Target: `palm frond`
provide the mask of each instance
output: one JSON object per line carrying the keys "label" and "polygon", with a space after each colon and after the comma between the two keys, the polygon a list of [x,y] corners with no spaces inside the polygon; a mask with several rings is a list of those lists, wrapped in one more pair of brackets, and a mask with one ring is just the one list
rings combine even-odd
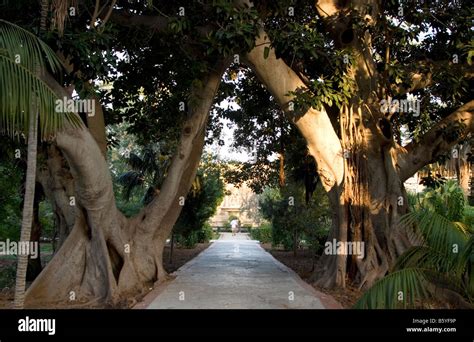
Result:
{"label": "palm frond", "polygon": [[464,222],[468,228],[471,234],[474,234],[474,207],[470,206],[466,206],[463,213],[463,218],[462,222]]}
{"label": "palm frond", "polygon": [[142,203],[145,205],[149,204],[154,198],[157,194],[157,192],[155,188],[151,186],[149,186],[145,194],[142,199]]}
{"label": "palm frond", "polygon": [[418,268],[406,268],[394,272],[390,274],[378,281],[369,289],[363,295],[353,307],[357,309],[379,309],[383,308],[388,309],[414,307],[417,299],[425,299],[430,298],[431,294],[428,290],[428,282],[423,271]]}
{"label": "palm frond", "polygon": [[130,198],[132,191],[136,188],[143,185],[143,179],[142,175],[138,172],[134,171],[129,171],[119,176],[117,180],[119,184],[121,184],[124,188],[124,199],[128,201]]}
{"label": "palm frond", "polygon": [[55,74],[62,70],[63,66],[52,49],[34,34],[12,23],[2,19],[0,19],[0,49],[3,55],[5,55],[14,61],[19,59],[19,63],[31,71],[35,71],[38,66],[42,69],[46,68],[45,60],[47,61],[47,65],[51,70]]}
{"label": "palm frond", "polygon": [[129,158],[127,158],[126,162],[134,171],[142,173],[144,172],[144,166],[143,168],[144,163],[141,157],[138,155],[134,153],[130,153]]}
{"label": "palm frond", "polygon": [[455,272],[440,272],[435,269],[424,269],[423,271],[425,278],[431,285],[431,290],[435,291],[439,289],[448,289],[458,294],[464,298],[467,294],[466,289],[461,277]]}
{"label": "palm frond", "polygon": [[144,148],[142,158],[143,164],[142,166],[144,171],[151,174],[158,168],[156,162],[157,158],[157,154],[153,148],[153,147],[149,145]]}
{"label": "palm frond", "polygon": [[425,244],[438,251],[444,255],[449,257],[456,249],[461,250],[468,241],[469,235],[466,226],[460,222],[451,222],[445,217],[432,210],[425,209],[421,209],[409,213],[403,216],[400,222],[409,230],[415,230],[415,232],[420,234],[425,243]]}
{"label": "palm frond", "polygon": [[463,251],[460,256],[460,264],[464,266],[465,273],[466,289],[466,293],[470,300],[474,302],[474,235],[472,235],[466,245]]}
{"label": "palm frond", "polygon": [[452,221],[461,221],[463,216],[465,205],[465,198],[462,190],[456,182],[452,180],[449,180],[441,186],[435,189],[427,191],[423,196],[421,203],[423,208],[432,210]]}
{"label": "palm frond", "polygon": [[28,132],[28,117],[32,110],[37,110],[40,114],[40,123],[41,135],[44,139],[62,127],[65,118],[75,126],[80,125],[80,119],[73,113],[62,113],[55,110],[57,97],[55,93],[39,76],[39,70],[45,70],[47,65],[53,73],[61,70],[61,63],[52,50],[42,41],[33,34],[11,23],[0,19],[0,72],[2,76],[0,82],[0,130],[12,136],[19,132]]}
{"label": "palm frond", "polygon": [[448,259],[445,254],[440,253],[436,250],[428,246],[414,246],[409,249],[398,258],[394,266],[393,270],[399,270],[405,268],[409,268],[416,267],[423,268],[436,269],[440,272],[448,272],[449,270],[453,270],[458,259],[454,257]]}
{"label": "palm frond", "polygon": [[433,286],[441,288],[447,288],[463,295],[465,294],[462,278],[466,271],[466,264],[463,257],[467,252],[466,250],[467,244],[457,253],[451,253],[447,254],[441,253],[437,250],[428,246],[415,246],[410,248],[398,258],[392,270],[399,270],[407,268],[414,268],[422,270],[425,277]]}
{"label": "palm frond", "polygon": [[[421,241],[421,245],[410,248],[398,258],[391,273],[374,284],[372,288],[365,292],[355,307],[360,308],[393,308],[411,306],[415,306],[415,299],[419,300],[448,293],[454,293],[471,304],[474,298],[474,238],[469,230],[469,226],[462,222],[466,216],[465,203],[462,191],[457,184],[449,181],[437,189],[428,191],[420,198],[412,198],[411,202],[413,211],[403,216],[400,222],[408,231]],[[402,300],[397,296],[402,293]],[[447,296],[448,300],[453,296]]]}

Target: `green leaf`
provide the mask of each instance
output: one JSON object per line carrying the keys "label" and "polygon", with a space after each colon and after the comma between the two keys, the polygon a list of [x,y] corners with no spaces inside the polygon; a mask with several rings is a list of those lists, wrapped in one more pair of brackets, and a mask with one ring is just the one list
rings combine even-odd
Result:
{"label": "green leaf", "polygon": [[387,309],[414,307],[416,299],[430,298],[430,293],[427,289],[427,281],[423,271],[418,268],[406,268],[392,273],[378,281],[368,290],[364,294],[353,307],[359,309],[378,309],[382,308]]}
{"label": "green leaf", "polygon": [[80,118],[73,113],[64,114],[55,111],[55,102],[58,98],[54,91],[38,75],[48,67],[54,72],[59,72],[63,66],[53,51],[43,42],[33,34],[16,25],[0,19],[0,72],[2,76],[0,80],[0,130],[12,136],[20,132],[28,132],[29,116],[33,110],[39,112],[40,127],[43,140],[61,128],[65,118],[75,126],[80,125]]}

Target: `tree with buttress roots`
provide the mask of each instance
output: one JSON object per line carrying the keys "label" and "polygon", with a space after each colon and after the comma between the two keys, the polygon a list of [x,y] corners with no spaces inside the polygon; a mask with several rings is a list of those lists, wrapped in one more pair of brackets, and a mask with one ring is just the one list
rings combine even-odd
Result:
{"label": "tree with buttress roots", "polygon": [[[45,70],[43,78],[60,98],[70,98],[73,90],[94,103],[93,115],[77,113],[85,124],[82,128],[66,126],[43,151],[46,157],[44,193],[52,203],[62,232],[59,251],[27,291],[26,304],[33,307],[57,301],[74,305],[82,303],[118,304],[142,295],[152,284],[168,278],[162,264],[164,245],[179,215],[196,173],[206,139],[216,139],[220,130],[216,106],[224,97],[233,97],[232,86],[247,87],[247,94],[263,85],[267,91],[253,93],[276,102],[307,143],[308,153],[315,159],[316,171],[329,198],[333,217],[328,242],[365,242],[365,257],[323,254],[313,276],[313,282],[326,287],[345,286],[348,281],[364,289],[385,275],[399,255],[414,243],[399,224],[399,217],[408,211],[404,181],[425,166],[450,153],[457,144],[469,138],[473,128],[472,65],[471,7],[467,1],[319,1],[128,1],[84,1],[67,2],[67,14],[49,18],[60,30],[52,30],[47,41],[66,66],[68,74],[55,78]],[[164,137],[175,142],[174,154],[159,193],[135,217],[127,218],[116,208],[109,168],[105,157],[107,145],[106,123],[128,122],[130,132],[139,134],[144,144]],[[29,30],[39,8],[26,4],[20,19],[15,8],[19,2],[1,13]],[[108,92],[95,90],[93,79],[113,83],[113,90]],[[240,82],[239,77],[256,78],[257,82]],[[258,108],[247,114],[258,116]],[[74,207],[66,200],[75,198]]]}

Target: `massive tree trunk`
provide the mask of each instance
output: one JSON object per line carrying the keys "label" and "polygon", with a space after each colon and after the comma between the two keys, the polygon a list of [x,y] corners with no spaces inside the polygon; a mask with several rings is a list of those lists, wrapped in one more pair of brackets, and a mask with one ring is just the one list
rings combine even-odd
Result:
{"label": "massive tree trunk", "polygon": [[51,203],[54,216],[55,231],[52,243],[54,252],[58,251],[74,227],[76,216],[76,206],[73,205],[75,200],[74,180],[72,176],[66,161],[62,155],[56,144],[52,143],[45,148],[44,153],[46,164],[39,168],[37,177],[42,186],[46,198]]}
{"label": "massive tree trunk", "polygon": [[[355,254],[345,255],[344,250],[335,255],[329,252],[321,257],[313,279],[319,285],[326,287],[345,286],[347,277],[358,287],[368,287],[385,275],[395,260],[411,243],[399,223],[400,216],[407,212],[407,201],[403,182],[415,172],[452,146],[456,141],[447,142],[440,137],[434,145],[431,130],[427,135],[423,145],[434,149],[421,159],[414,156],[418,153],[418,147],[403,148],[393,139],[390,124],[381,111],[376,72],[370,53],[370,37],[355,33],[347,34],[346,21],[331,20],[328,26],[333,35],[344,40],[342,44],[354,50],[355,60],[350,72],[358,87],[358,92],[349,105],[340,109],[339,120],[331,120],[325,108],[293,108],[294,97],[288,94],[306,89],[305,84],[283,60],[277,59],[272,48],[265,56],[264,48],[270,45],[268,37],[262,31],[256,42],[256,47],[245,57],[248,63],[285,111],[290,120],[296,125],[307,142],[309,153],[315,158],[317,170],[330,201],[333,226],[328,238],[328,243],[349,246],[363,241],[363,257]],[[445,123],[467,120],[472,114],[469,107],[452,114]],[[464,132],[472,131],[472,122],[469,122]],[[332,14],[331,9],[326,8],[323,17]],[[340,128],[332,126],[339,121]]]}
{"label": "massive tree trunk", "polygon": [[[202,87],[192,89],[194,102],[189,107],[189,115],[184,123],[180,142],[159,195],[135,217],[126,219],[115,206],[111,178],[107,164],[95,140],[87,129],[68,127],[56,135],[56,144],[67,159],[75,185],[75,194],[76,216],[74,227],[61,248],[28,290],[27,295],[27,305],[36,307],[50,302],[68,302],[69,307],[75,304],[107,304],[116,305],[143,293],[155,282],[164,280],[168,277],[162,265],[163,247],[182,208],[182,200],[186,197],[196,173],[204,142],[207,119],[224,70],[226,66],[221,62],[216,69],[209,72],[201,81]],[[50,78],[45,77],[50,84],[55,85],[56,92],[63,97],[64,90],[60,88]]]}
{"label": "massive tree trunk", "polygon": [[[105,120],[103,111],[102,106],[98,97],[96,94],[90,96],[89,100],[92,100],[94,103],[94,113],[87,113],[87,125],[89,130],[91,134],[94,138],[98,145],[102,154],[106,159],[107,145],[107,140],[105,126]],[[89,83],[85,83],[85,89],[91,90],[91,86]]]}
{"label": "massive tree trunk", "polygon": [[[369,287],[377,280],[385,275],[395,260],[410,244],[405,232],[399,225],[399,217],[408,211],[405,191],[398,170],[395,157],[399,146],[393,138],[394,135],[389,121],[381,111],[380,104],[381,97],[385,93],[379,83],[379,77],[372,55],[371,38],[368,32],[358,32],[351,25],[350,14],[347,16],[348,5],[334,6],[335,1],[318,1],[317,8],[337,46],[347,48],[353,54],[353,62],[348,71],[348,76],[355,80],[356,92],[347,106],[343,106],[339,113],[340,135],[343,150],[344,168],[344,188],[339,201],[343,217],[335,228],[340,242],[349,246],[354,243],[362,243],[363,255],[337,255],[335,259],[342,259],[339,263],[352,283],[362,288]],[[322,259],[321,273],[315,275],[315,281],[322,286],[345,285],[344,280],[336,278],[332,269],[326,266],[331,264],[326,254]],[[353,1],[349,7],[365,18],[369,24],[373,23],[378,14],[378,1]]]}
{"label": "massive tree trunk", "polygon": [[[53,240],[53,250],[56,252],[62,245],[72,230],[75,222],[76,216],[74,192],[74,180],[71,174],[68,164],[60,150],[55,143],[49,143],[45,150],[46,167],[39,170],[38,175],[38,180],[41,183],[48,201],[52,204],[55,221],[55,232]],[[99,100],[95,94],[89,94],[89,100],[94,102],[94,113],[86,113],[86,124],[89,131],[96,142],[104,158],[106,158],[106,153],[107,145],[106,138],[105,121],[102,107]],[[86,91],[92,91],[91,85],[86,81],[84,85]],[[67,88],[68,96],[71,96],[73,88]],[[72,66],[67,63],[67,69],[72,72]],[[59,57],[66,61],[62,56]]]}
{"label": "massive tree trunk", "polygon": [[246,56],[258,76],[285,110],[307,141],[310,154],[315,158],[318,172],[331,203],[333,228],[328,239],[329,242],[365,242],[364,258],[359,258],[355,255],[323,255],[314,279],[319,284],[328,287],[336,285],[345,287],[346,275],[361,286],[370,285],[377,279],[385,274],[396,256],[405,248],[406,242],[396,224],[398,215],[406,210],[406,204],[403,200],[403,188],[396,171],[392,158],[393,152],[390,144],[382,145],[375,140],[380,138],[372,133],[373,127],[364,127],[361,111],[348,106],[341,115],[341,137],[338,136],[325,109],[306,108],[299,112],[293,112],[289,105],[293,99],[286,94],[306,87],[296,74],[281,60],[276,58],[272,49],[265,60],[263,47],[268,46],[268,41],[263,32],[256,44],[256,48]]}
{"label": "massive tree trunk", "polygon": [[455,157],[455,164],[456,174],[458,181],[459,185],[463,191],[466,199],[470,196],[470,185],[471,165],[470,158],[471,146],[471,142],[466,142],[458,146],[458,154],[456,159]]}
{"label": "massive tree trunk", "polygon": [[[346,274],[352,283],[360,287],[369,287],[378,279],[385,275],[395,260],[410,244],[404,231],[399,225],[399,217],[408,211],[405,190],[399,176],[395,159],[396,147],[389,137],[382,139],[376,133],[377,127],[368,120],[369,114],[363,109],[354,105],[343,109],[340,115],[341,129],[341,138],[344,150],[344,190],[340,199],[343,209],[343,219],[335,228],[338,234],[340,241],[348,246],[352,243],[363,243],[363,256],[353,253],[344,260]],[[345,285],[335,281],[330,267],[324,266],[325,258],[331,258],[326,255],[322,259],[322,273],[315,275],[315,281],[322,286]],[[344,255],[335,257],[345,259]]]}

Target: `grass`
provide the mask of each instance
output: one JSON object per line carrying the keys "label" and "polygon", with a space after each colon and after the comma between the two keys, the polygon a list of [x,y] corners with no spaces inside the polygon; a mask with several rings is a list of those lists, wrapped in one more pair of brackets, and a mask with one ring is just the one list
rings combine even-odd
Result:
{"label": "grass", "polygon": [[6,287],[10,288],[14,286],[15,282],[16,274],[16,266],[17,265],[13,264],[12,265],[4,266],[1,271],[0,274],[0,289],[6,288]]}
{"label": "grass", "polygon": [[45,253],[49,254],[54,252],[53,251],[52,243],[49,242],[45,243],[44,242],[40,244],[40,250],[41,254],[45,254]]}
{"label": "grass", "polygon": [[0,255],[0,260],[16,260],[17,256],[16,258],[16,255]]}

